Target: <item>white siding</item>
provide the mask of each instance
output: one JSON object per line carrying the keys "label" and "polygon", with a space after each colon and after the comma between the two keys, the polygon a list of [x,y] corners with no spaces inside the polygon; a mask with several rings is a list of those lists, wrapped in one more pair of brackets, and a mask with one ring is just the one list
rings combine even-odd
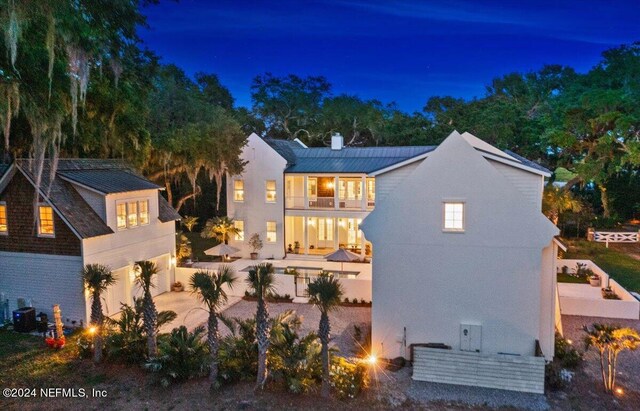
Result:
{"label": "white siding", "polygon": [[541,210],[542,200],[542,193],[544,182],[544,177],[499,162],[487,160],[523,194],[530,204],[534,206],[537,211]]}
{"label": "white siding", "polygon": [[71,321],[76,321],[76,326],[80,325],[80,321],[86,321],[86,306],[81,277],[82,261],[80,257],[62,256],[40,254],[0,252],[0,293],[4,293],[9,300],[11,312],[17,308],[17,298],[24,298],[32,301],[37,313],[44,312],[52,319],[53,318],[52,307],[55,303],[60,305],[63,320],[68,326],[72,325]]}
{"label": "white siding", "polygon": [[77,185],[72,185],[76,190],[93,210],[101,217],[103,221],[106,221],[106,205],[105,196],[84,188]]}
{"label": "white siding", "polygon": [[419,160],[394,170],[378,175],[375,179],[376,199],[376,203],[382,200],[410,174],[425,160]]}
{"label": "white siding", "polygon": [[[251,250],[247,243],[252,233],[258,233],[263,243],[263,248],[259,253],[261,258],[283,258],[285,250],[284,239],[284,171],[287,162],[259,136],[253,134],[249,137],[247,146],[243,147],[242,158],[247,163],[241,176],[227,176],[227,213],[230,218],[244,221],[244,241],[237,241],[232,237],[229,244],[241,250],[236,256],[249,257]],[[242,179],[244,183],[244,202],[234,202],[234,188],[233,183],[235,179]],[[266,180],[276,180],[276,203],[271,203],[266,202]],[[267,221],[276,221],[276,243],[270,243],[266,241]]]}

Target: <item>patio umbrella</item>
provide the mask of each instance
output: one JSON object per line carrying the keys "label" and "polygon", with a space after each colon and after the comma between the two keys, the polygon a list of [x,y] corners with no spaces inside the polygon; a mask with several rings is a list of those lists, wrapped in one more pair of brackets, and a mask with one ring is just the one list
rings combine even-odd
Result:
{"label": "patio umbrella", "polygon": [[360,260],[360,255],[354,253],[342,248],[341,248],[336,251],[326,255],[323,257],[328,261],[337,262],[341,262],[341,271],[344,271],[343,266],[344,262],[351,262]]}
{"label": "patio umbrella", "polygon": [[229,255],[237,253],[240,250],[234,247],[228,245],[224,243],[220,244],[204,251],[205,255],[216,256],[222,256],[224,261],[227,259]]}

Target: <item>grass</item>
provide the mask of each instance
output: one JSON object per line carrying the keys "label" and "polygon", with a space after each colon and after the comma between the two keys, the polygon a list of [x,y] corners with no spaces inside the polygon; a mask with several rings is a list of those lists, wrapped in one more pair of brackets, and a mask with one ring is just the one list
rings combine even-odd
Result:
{"label": "grass", "polygon": [[557,281],[560,283],[572,283],[585,284],[589,284],[589,283],[588,279],[584,278],[575,277],[568,274],[558,273],[557,277]]}
{"label": "grass", "polygon": [[215,239],[208,239],[202,238],[199,232],[185,232],[184,233],[187,237],[191,243],[192,250],[194,258],[194,262],[196,260],[202,262],[218,261],[219,257],[204,255],[204,251],[219,244],[219,242]]}
{"label": "grass", "polygon": [[629,291],[640,292],[640,261],[633,258],[623,252],[610,248],[606,248],[604,243],[589,242],[585,240],[574,240],[569,242],[569,249],[565,254],[565,258],[570,259],[588,259],[593,261],[619,283]]}

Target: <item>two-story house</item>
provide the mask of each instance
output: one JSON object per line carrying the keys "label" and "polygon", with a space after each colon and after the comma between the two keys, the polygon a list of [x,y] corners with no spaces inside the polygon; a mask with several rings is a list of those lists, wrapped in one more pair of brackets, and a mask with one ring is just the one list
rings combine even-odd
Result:
{"label": "two-story house", "polygon": [[159,271],[153,293],[158,294],[169,290],[175,267],[175,223],[180,217],[159,193],[161,188],[136,173],[120,160],[60,159],[55,174],[50,178],[50,163],[46,161],[42,176],[42,182],[38,189],[30,160],[17,158],[12,164],[0,166],[0,292],[9,300],[11,309],[15,309],[19,299],[50,315],[53,304],[59,304],[65,321],[78,323],[89,321],[90,303],[84,289],[80,273],[84,265],[94,263],[106,264],[114,271],[117,281],[105,294],[105,311],[109,314],[119,312],[121,302],[129,303],[141,292],[133,284],[135,277],[134,262],[141,260],[151,260],[157,264]]}
{"label": "two-story house", "polygon": [[241,250],[241,255],[247,257],[251,251],[247,243],[251,234],[258,233],[263,241],[262,258],[320,257],[340,248],[345,248],[369,258],[373,253],[371,245],[362,234],[359,225],[375,206],[377,195],[384,195],[393,184],[376,188],[376,175],[422,160],[435,147],[429,146],[401,147],[370,147],[362,148],[344,147],[342,136],[333,136],[331,147],[322,148],[308,147],[298,140],[294,141],[267,139],[252,134],[243,150],[242,159],[248,163],[241,175],[230,176],[227,180],[227,213],[234,220],[239,232],[229,243]]}

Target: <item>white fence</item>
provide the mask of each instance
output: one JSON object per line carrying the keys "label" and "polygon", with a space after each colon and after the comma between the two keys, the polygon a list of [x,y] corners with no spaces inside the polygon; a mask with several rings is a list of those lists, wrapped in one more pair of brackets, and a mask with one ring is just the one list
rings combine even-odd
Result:
{"label": "white fence", "polygon": [[[557,265],[559,270],[566,265],[570,271],[574,271],[578,263],[584,264],[601,278],[601,286],[595,289],[588,284],[559,284],[558,287],[561,313],[565,315],[571,315],[628,319],[640,319],[640,302],[617,282],[609,277],[607,273],[590,260],[572,259],[559,259]],[[601,297],[600,288],[609,286],[621,300],[608,300]]]}
{"label": "white fence", "polygon": [[595,231],[590,229],[587,236],[588,240],[597,242],[612,243],[636,243],[640,241],[640,232],[625,232],[603,231]]}
{"label": "white fence", "polygon": [[[372,300],[372,295],[371,280],[367,279],[349,279],[345,278],[340,280],[345,294],[343,298],[363,300],[370,303]],[[286,293],[293,298],[296,297],[296,291],[295,276],[286,274],[275,274],[276,280],[275,292],[283,297]],[[226,289],[227,295],[241,297],[245,295],[245,291],[247,291],[246,277],[248,273],[240,271],[236,273],[237,278],[232,289]],[[189,277],[199,269],[195,268],[177,267],[175,276],[177,281],[180,281],[188,291]]]}

